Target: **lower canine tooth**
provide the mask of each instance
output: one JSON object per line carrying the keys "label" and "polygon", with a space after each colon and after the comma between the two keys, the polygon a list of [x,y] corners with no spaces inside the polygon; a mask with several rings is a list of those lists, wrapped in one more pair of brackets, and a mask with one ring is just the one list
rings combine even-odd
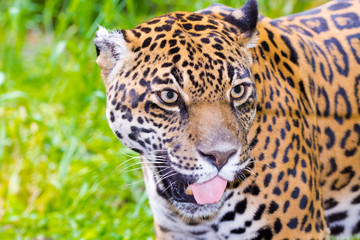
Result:
{"label": "lower canine tooth", "polygon": [[186,193],[189,195],[193,195],[192,189],[191,189],[190,185],[189,185],[186,190]]}

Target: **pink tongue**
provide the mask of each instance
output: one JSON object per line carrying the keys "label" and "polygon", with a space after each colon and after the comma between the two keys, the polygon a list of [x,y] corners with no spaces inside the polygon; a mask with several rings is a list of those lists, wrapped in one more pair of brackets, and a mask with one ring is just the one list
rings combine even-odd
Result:
{"label": "pink tongue", "polygon": [[218,176],[216,176],[216,177],[208,181],[201,184],[194,184],[190,185],[192,192],[193,190],[194,197],[197,203],[200,204],[208,204],[217,203],[221,198],[225,190],[227,183],[227,181],[222,178]]}

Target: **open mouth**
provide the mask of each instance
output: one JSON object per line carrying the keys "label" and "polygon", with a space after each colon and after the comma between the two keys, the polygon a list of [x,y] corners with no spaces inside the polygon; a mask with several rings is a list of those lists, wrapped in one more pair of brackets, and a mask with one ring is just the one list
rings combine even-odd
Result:
{"label": "open mouth", "polygon": [[[172,199],[177,202],[192,203],[197,204],[197,203],[191,191],[189,191],[189,182],[194,182],[196,179],[186,179],[180,174],[175,172],[170,165],[170,160],[167,151],[159,151],[155,154],[159,160],[154,164],[157,168],[157,174],[159,178],[157,181],[157,188],[158,194],[162,196],[167,199]],[[158,186],[162,186],[161,188]]]}
{"label": "open mouth", "polygon": [[[199,184],[195,184],[196,180],[194,177],[185,176],[179,173],[176,173],[170,166],[169,158],[168,154],[164,151],[161,155],[164,162],[158,166],[157,172],[160,179],[159,182],[162,186],[162,188],[157,188],[158,193],[166,198],[182,203],[190,203],[198,205],[210,204],[214,204],[220,201],[223,195],[227,188],[231,187],[232,183],[231,183],[224,179],[219,176],[215,176],[215,177],[203,183]],[[240,170],[238,175],[242,175],[242,180],[249,176],[248,172]],[[253,166],[253,162],[246,167],[250,170]],[[166,160],[166,168],[163,167]]]}
{"label": "open mouth", "polygon": [[167,196],[178,202],[190,203],[197,204],[197,201],[196,201],[192,191],[189,189],[189,185],[178,182],[176,180],[172,180],[168,178],[169,179],[164,179],[162,183],[163,183],[164,187],[163,194],[169,195]]}
{"label": "open mouth", "polygon": [[171,179],[166,179],[162,182],[165,188],[164,193],[170,195],[175,201],[180,202],[184,202],[202,205],[207,204],[213,204],[219,202],[222,196],[225,191],[227,184],[227,180],[223,179],[217,176],[212,179],[204,183],[200,184],[182,184],[176,181],[172,181]]}

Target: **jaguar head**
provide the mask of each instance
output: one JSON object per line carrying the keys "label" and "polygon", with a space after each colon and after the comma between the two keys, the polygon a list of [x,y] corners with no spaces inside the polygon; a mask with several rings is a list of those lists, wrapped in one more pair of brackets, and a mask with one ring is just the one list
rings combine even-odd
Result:
{"label": "jaguar head", "polygon": [[220,19],[208,15],[183,12],[172,13],[155,18],[138,26],[134,29],[109,32],[101,26],[94,39],[98,55],[97,61],[106,87],[107,97],[107,116],[111,129],[124,144],[143,155],[147,187],[155,189],[157,194],[163,197],[174,210],[183,215],[195,217],[200,217],[213,214],[221,207],[226,189],[228,183],[240,180],[246,176],[253,163],[247,139],[247,135],[256,111],[256,91],[251,69],[252,60],[248,48],[252,46],[256,35],[256,27],[258,14],[256,0],[249,0],[242,8],[231,12],[226,16]]}

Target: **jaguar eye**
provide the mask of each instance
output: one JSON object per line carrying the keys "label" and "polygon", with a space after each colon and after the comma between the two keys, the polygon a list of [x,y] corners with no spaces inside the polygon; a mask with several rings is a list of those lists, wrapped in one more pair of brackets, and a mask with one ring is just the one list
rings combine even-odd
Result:
{"label": "jaguar eye", "polygon": [[234,86],[231,91],[230,96],[231,94],[232,99],[236,99],[235,100],[240,98],[244,95],[245,91],[245,87],[241,84],[237,84],[239,85]]}
{"label": "jaguar eye", "polygon": [[175,92],[175,91],[168,89],[167,89],[158,92],[158,96],[161,101],[166,104],[171,104],[175,103],[178,99],[178,93]]}

